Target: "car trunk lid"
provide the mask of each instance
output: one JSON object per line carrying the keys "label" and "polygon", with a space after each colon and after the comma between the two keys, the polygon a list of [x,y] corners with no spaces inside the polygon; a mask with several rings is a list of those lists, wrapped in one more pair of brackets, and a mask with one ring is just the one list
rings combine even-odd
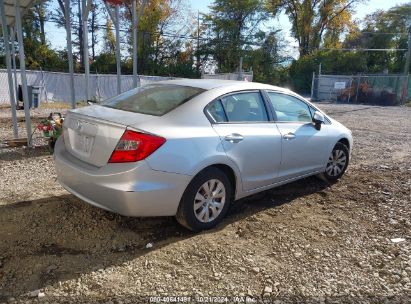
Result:
{"label": "car trunk lid", "polygon": [[103,166],[107,164],[119,140],[128,126],[132,125],[136,127],[140,124],[158,118],[154,116],[124,111],[96,105],[70,111],[67,115],[63,125],[64,140],[67,151],[84,162],[99,167]]}

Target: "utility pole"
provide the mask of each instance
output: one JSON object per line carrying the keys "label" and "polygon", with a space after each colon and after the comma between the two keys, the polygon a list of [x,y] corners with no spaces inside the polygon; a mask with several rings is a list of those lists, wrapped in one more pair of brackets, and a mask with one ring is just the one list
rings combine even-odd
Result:
{"label": "utility pole", "polygon": [[197,23],[197,48],[196,61],[196,65],[197,71],[199,74],[200,70],[200,52],[199,54],[200,46],[200,14],[198,10]]}
{"label": "utility pole", "polygon": [[75,100],[74,77],[74,72],[73,57],[72,48],[71,27],[71,13],[70,0],[65,0],[64,5],[65,20],[66,30],[67,52],[68,56],[68,60],[70,79],[70,97],[71,107],[74,109],[76,106]]}
{"label": "utility pole", "polygon": [[90,72],[89,59],[88,38],[88,20],[89,12],[91,8],[91,0],[82,0],[82,18],[83,42],[83,54],[84,58],[85,78],[85,101],[87,102],[89,99],[89,78]]}
{"label": "utility pole", "polygon": [[408,75],[410,66],[411,54],[411,24],[408,30],[408,49],[406,57],[406,61],[404,69],[404,75]]}
{"label": "utility pole", "polygon": [[407,100],[408,96],[408,84],[409,74],[411,55],[411,24],[408,30],[408,48],[406,56],[406,60],[404,68],[403,84],[402,91],[402,96],[401,100],[402,104],[405,104]]}
{"label": "utility pole", "polygon": [[239,80],[241,80],[242,82],[243,78],[243,57],[240,57],[239,68],[239,78],[238,76]]}
{"label": "utility pole", "polygon": [[[120,40],[120,30],[119,26],[120,20],[120,4],[115,4],[114,9],[114,15],[111,8],[108,4],[108,1],[104,1],[107,11],[113,23],[115,28],[116,38],[116,56],[117,78],[117,95],[121,94],[121,61]],[[133,76],[136,71],[137,70],[133,71]],[[133,58],[134,60],[134,56],[133,54]],[[134,64],[133,62],[133,66],[134,68]]]}
{"label": "utility pole", "polygon": [[27,147],[32,147],[31,138],[32,134],[32,130],[29,104],[29,100],[27,84],[26,65],[25,59],[26,60],[24,47],[22,26],[21,11],[20,1],[16,0],[14,3],[16,20],[15,21],[19,46],[20,71],[21,80],[22,86],[22,93],[23,97],[25,118],[26,122],[27,142]]}
{"label": "utility pole", "polygon": [[120,5],[116,3],[115,8],[115,22],[116,42],[116,55],[117,75],[117,95],[121,94],[121,62],[120,41],[120,30],[119,26],[120,18]]}
{"label": "utility pole", "polygon": [[133,86],[134,88],[138,87],[138,80],[137,63],[138,57],[137,50],[138,52],[137,46],[138,48],[137,41],[137,34],[138,36],[137,29],[138,31],[137,25],[138,27],[137,18],[137,0],[132,0],[132,14],[133,34]]}
{"label": "utility pole", "polygon": [[133,34],[133,87],[135,88],[139,86],[140,85],[139,81],[137,65],[138,65],[138,29],[139,21],[147,4],[148,4],[148,0],[143,0],[139,5],[138,15],[137,12],[137,0],[132,0],[132,12]]}
{"label": "utility pole", "polygon": [[[18,129],[16,109],[16,101],[14,91],[12,75],[12,71],[11,54],[9,44],[9,35],[6,16],[5,5],[4,1],[0,0],[0,13],[4,43],[5,58],[7,70],[8,80],[9,92],[11,107],[13,126],[13,135],[16,140],[18,137]],[[13,53],[14,51],[14,45],[12,45]]]}

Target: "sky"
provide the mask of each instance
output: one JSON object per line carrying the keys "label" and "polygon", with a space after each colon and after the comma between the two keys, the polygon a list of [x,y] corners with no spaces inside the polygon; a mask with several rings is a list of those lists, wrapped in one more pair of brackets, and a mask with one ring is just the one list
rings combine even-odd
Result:
{"label": "sky", "polygon": [[[404,4],[410,1],[402,0],[370,0],[363,3],[364,4],[357,5],[356,13],[354,17],[357,18],[362,18],[366,15],[380,9],[386,10],[394,6]],[[202,12],[209,12],[208,6],[214,1],[210,0],[192,0],[188,2],[190,2],[193,10],[198,10]],[[284,14],[283,17],[284,21],[288,21],[286,17],[284,20]]]}
{"label": "sky", "polygon": [[[353,18],[361,20],[367,15],[378,10],[387,10],[392,7],[398,5],[409,3],[409,1],[399,0],[368,0],[356,6],[356,11]],[[297,57],[298,55],[298,44],[296,40],[290,35],[291,25],[287,17],[283,12],[274,20],[273,24],[275,28],[282,29],[282,33],[286,41],[291,47],[287,52],[290,56]],[[203,13],[209,12],[208,6],[213,3],[213,0],[192,0],[190,1],[193,11],[199,11]]]}
{"label": "sky", "polygon": [[[369,0],[357,5],[356,12],[353,17],[360,20],[364,18],[368,14],[380,9],[386,10],[394,6],[404,4],[409,2],[409,0]],[[290,32],[291,25],[287,17],[283,12],[275,19],[269,25],[282,30],[283,37],[290,47],[287,53],[294,57],[298,56],[297,43],[295,39],[291,37]],[[66,47],[66,34],[64,28],[57,28],[53,23],[47,23],[46,26],[47,37],[50,42],[52,47],[58,49],[62,49]],[[209,5],[213,3],[213,0],[186,0],[191,7],[192,12],[198,11],[202,13],[209,13]]]}

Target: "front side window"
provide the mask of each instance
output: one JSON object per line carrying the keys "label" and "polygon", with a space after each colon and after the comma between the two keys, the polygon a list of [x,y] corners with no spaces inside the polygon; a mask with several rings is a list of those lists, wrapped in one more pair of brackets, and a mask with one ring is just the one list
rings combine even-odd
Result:
{"label": "front side window", "polygon": [[229,122],[261,122],[268,121],[267,115],[263,100],[259,92],[246,92],[244,93],[238,93],[225,96],[220,99],[226,117]]}
{"label": "front side window", "polygon": [[302,101],[290,95],[272,92],[267,92],[270,102],[274,109],[276,116],[277,121],[286,122],[312,122],[312,117],[308,105]]}
{"label": "front side window", "polygon": [[126,111],[139,113],[158,116],[162,116],[172,110],[201,93],[205,91],[205,90],[198,88],[178,85],[158,84],[151,84],[134,89],[109,99],[102,104],[103,106]]}

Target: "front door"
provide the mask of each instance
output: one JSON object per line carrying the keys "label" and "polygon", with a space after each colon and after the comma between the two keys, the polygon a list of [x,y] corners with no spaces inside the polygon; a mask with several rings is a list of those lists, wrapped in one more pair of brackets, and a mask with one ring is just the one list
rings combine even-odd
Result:
{"label": "front door", "polygon": [[312,113],[314,110],[306,103],[298,98],[287,94],[276,92],[267,92],[271,104],[275,113],[277,126],[282,136],[282,160],[280,168],[279,177],[282,180],[287,179],[322,170],[326,164],[329,153],[328,149],[329,135],[329,131],[326,125],[323,125],[321,129],[317,130],[314,126],[312,120]]}

